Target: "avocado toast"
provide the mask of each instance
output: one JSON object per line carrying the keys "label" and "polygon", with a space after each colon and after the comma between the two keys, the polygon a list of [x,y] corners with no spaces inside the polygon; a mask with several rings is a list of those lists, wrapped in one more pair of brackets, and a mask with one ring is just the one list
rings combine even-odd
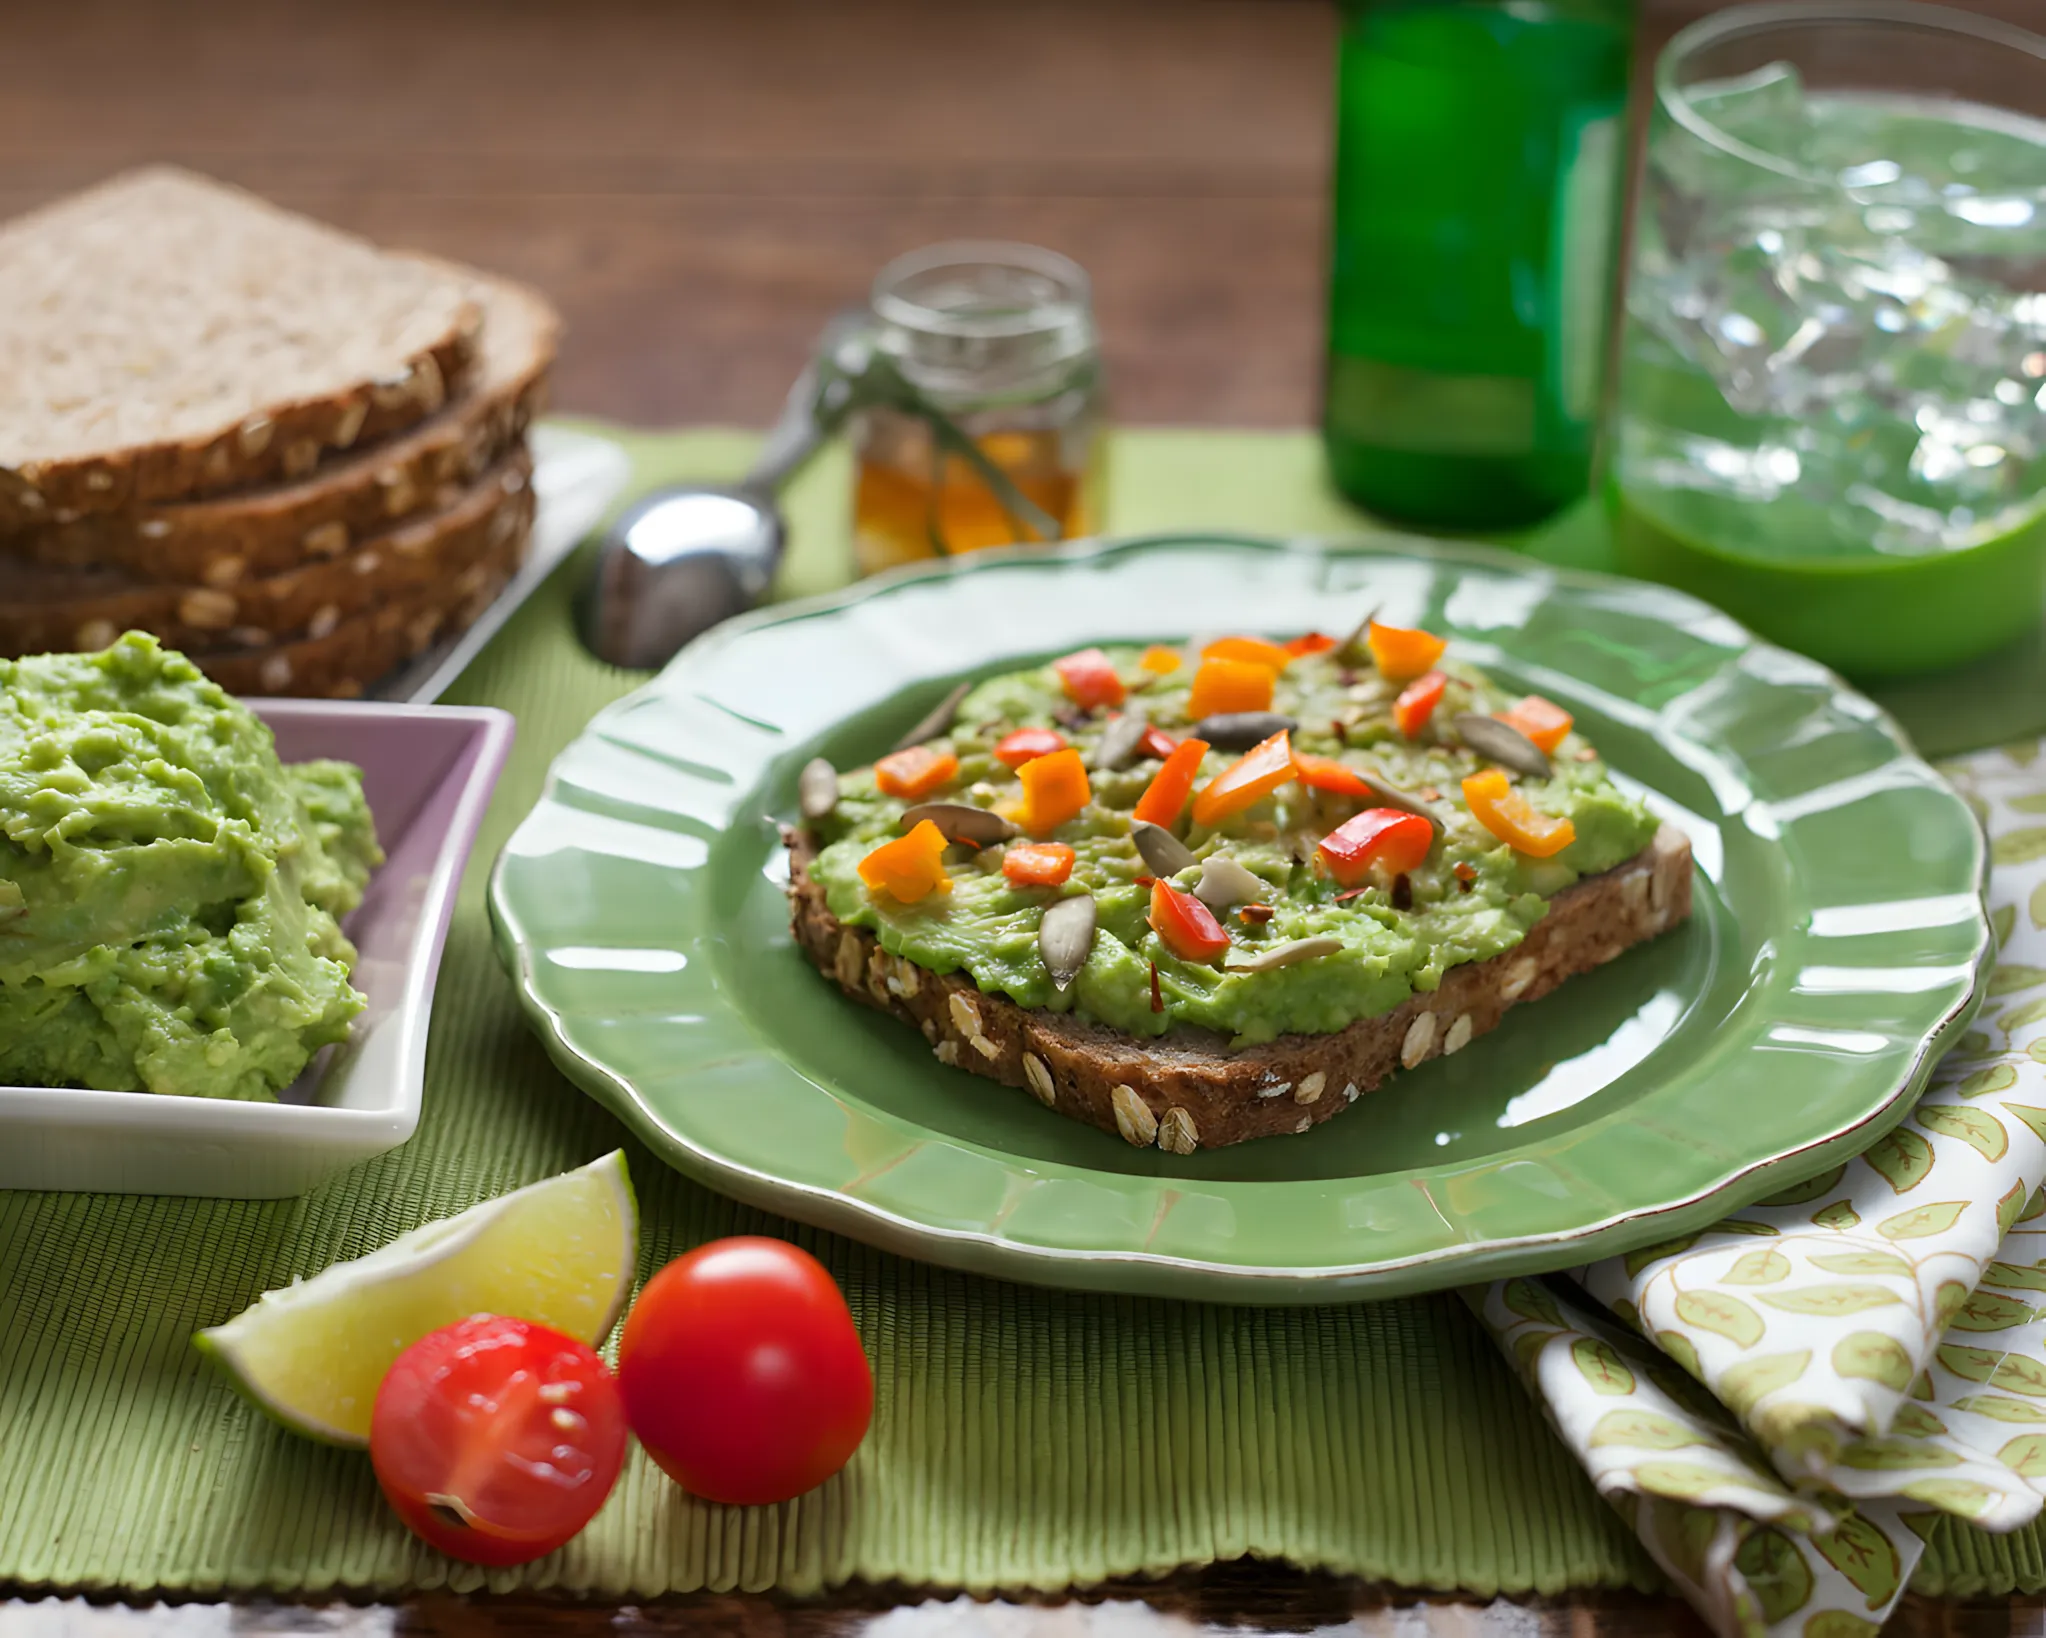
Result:
{"label": "avocado toast", "polygon": [[1050,1108],[1174,1153],[1311,1128],[1404,1067],[1460,1050],[1505,1013],[1686,918],[1692,897],[1689,842],[1615,787],[1594,749],[1553,703],[1501,688],[1425,632],[1370,623],[1352,641],[1235,637],[1179,648],[1091,650],[990,679],[956,694],[876,765],[844,773],[814,762],[802,777],[803,827],[789,832],[793,929],[806,954],[852,996],[916,1025],[942,1061],[1029,1090]]}

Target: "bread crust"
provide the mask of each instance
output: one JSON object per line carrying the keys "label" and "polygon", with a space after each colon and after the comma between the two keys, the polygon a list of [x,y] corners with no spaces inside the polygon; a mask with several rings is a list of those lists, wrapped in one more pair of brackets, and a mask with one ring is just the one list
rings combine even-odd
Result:
{"label": "bread crust", "polygon": [[532,487],[529,483],[499,503],[510,525],[474,531],[463,550],[442,565],[439,577],[405,595],[381,600],[321,635],[256,649],[190,653],[192,661],[232,694],[357,699],[400,666],[479,618],[517,573],[527,552],[535,506]]}
{"label": "bread crust", "polygon": [[[122,584],[120,578],[69,571],[30,572],[13,580],[13,594],[0,598],[0,654],[102,648],[124,629],[148,630],[169,646],[189,650],[268,647],[301,636],[318,636],[376,604],[400,601],[471,564],[482,554],[484,534],[502,535],[520,526],[519,496],[530,488],[532,459],[520,446],[469,487],[454,489],[444,510],[426,513],[370,537],[339,557],[312,560],[277,575],[214,586]],[[116,587],[82,591],[110,578]],[[0,570],[0,590],[10,589],[9,577]]]}
{"label": "bread crust", "polygon": [[1032,1093],[1048,1107],[1137,1143],[1179,1152],[1310,1130],[1383,1083],[1396,1070],[1457,1049],[1496,1026],[1511,1007],[1533,1000],[1688,918],[1692,907],[1691,849],[1684,834],[1665,824],[1648,847],[1618,867],[1565,888],[1520,945],[1492,958],[1451,968],[1435,991],[1412,996],[1396,1010],[1324,1035],[1293,1034],[1231,1052],[1225,1035],[1183,1028],[1147,1041],[1065,1014],[1021,1006],[978,990],[964,972],[939,976],[885,952],[872,932],[840,924],[808,870],[816,845],[806,833],[789,830],[791,926],[802,951],[850,997],[919,1028],[942,1061]]}
{"label": "bread crust", "polygon": [[475,483],[513,448],[545,406],[548,376],[559,342],[560,318],[543,296],[521,285],[456,268],[476,288],[485,317],[475,388],[425,421],[379,445],[326,460],[308,477],[247,492],[77,516],[0,536],[0,581],[8,559],[54,568],[117,568],[134,579],[160,584],[230,589],[246,580],[283,574],[309,562],[334,557],[404,519],[453,505],[458,489]]}

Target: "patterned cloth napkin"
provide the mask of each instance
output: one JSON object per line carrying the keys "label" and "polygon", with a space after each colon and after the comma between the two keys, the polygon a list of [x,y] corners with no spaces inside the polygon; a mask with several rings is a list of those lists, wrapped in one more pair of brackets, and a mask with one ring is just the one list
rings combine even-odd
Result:
{"label": "patterned cloth napkin", "polygon": [[1597,1485],[1712,1626],[1730,1638],[1864,1638],[1879,1631],[1923,1550],[1922,1529],[1941,1512],[2002,1532],[2032,1521],[2046,1500],[2046,1176],[2046,741],[1981,753],[1944,766],[1990,834],[1990,904],[2000,950],[1979,1020],[1944,1061],[1914,1114],[1858,1159],[1741,1212],[1710,1230],[1577,1270],[1570,1280],[1513,1280],[1463,1293]]}

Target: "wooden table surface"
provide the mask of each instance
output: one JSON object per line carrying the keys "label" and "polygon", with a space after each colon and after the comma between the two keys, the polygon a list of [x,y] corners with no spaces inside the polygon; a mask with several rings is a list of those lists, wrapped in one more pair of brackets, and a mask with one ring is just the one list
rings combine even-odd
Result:
{"label": "wooden table surface", "polygon": [[[1017,237],[1065,250],[1093,271],[1115,410],[1127,422],[1295,427],[1315,416],[1334,9],[1310,0],[714,0],[343,0],[325,5],[236,0],[202,6],[123,0],[8,6],[0,53],[0,216],[133,164],[170,158],[386,241],[438,251],[531,280],[559,301],[570,325],[557,406],[645,424],[765,422],[819,325],[891,255],[943,237]],[[817,1604],[715,1594],[620,1610],[517,1600],[425,1598],[397,1606],[109,1605],[24,1597],[0,1605],[0,1638],[206,1638],[233,1633],[427,1634],[696,1632],[1140,1638],[1207,1627],[1527,1638],[1705,1631],[1676,1600],[1594,1595],[1528,1605],[1414,1602],[1418,1596],[1247,1562],[1052,1602],[981,1604],[897,1588],[851,1588]],[[1911,1599],[1891,1630],[1908,1635],[2046,1633],[2041,1605],[1938,1605]],[[1644,55],[1710,0],[1647,0]],[[1974,0],[1973,9],[2036,24],[2046,0]]]}

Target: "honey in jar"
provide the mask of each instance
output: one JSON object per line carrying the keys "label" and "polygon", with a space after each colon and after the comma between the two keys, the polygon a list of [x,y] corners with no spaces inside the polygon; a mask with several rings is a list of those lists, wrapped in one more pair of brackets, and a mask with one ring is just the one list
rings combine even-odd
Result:
{"label": "honey in jar", "polygon": [[855,546],[862,573],[925,558],[1039,539],[1089,534],[1099,523],[1102,411],[1099,358],[1086,274],[1068,258],[1028,245],[970,243],[934,246],[892,262],[877,278],[872,297],[876,346],[891,356],[910,385],[1000,470],[1041,516],[1034,518],[1007,503],[968,457],[946,448],[927,417],[891,406],[869,405],[853,418]]}

